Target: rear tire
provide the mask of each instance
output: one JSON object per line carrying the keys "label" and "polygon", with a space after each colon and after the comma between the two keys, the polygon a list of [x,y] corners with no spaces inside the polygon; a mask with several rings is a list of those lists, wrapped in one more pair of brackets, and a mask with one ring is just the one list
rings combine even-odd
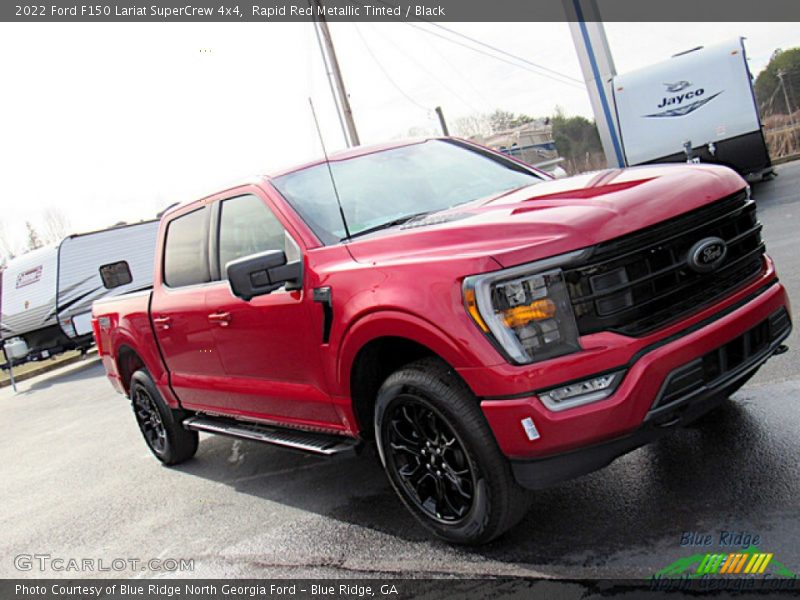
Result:
{"label": "rear tire", "polygon": [[134,413],[141,432],[151,452],[165,465],[175,465],[190,459],[196,452],[198,445],[198,432],[186,430],[182,425],[183,420],[190,415],[186,411],[170,408],[163,399],[146,369],[140,369],[132,375],[130,389],[130,397]]}
{"label": "rear tire", "polygon": [[529,495],[514,481],[508,460],[501,452],[474,395],[449,366],[437,359],[424,359],[409,364],[389,377],[378,392],[375,416],[375,437],[383,466],[396,493],[419,522],[437,536],[450,542],[466,544],[485,543],[503,534],[523,517],[529,505]]}

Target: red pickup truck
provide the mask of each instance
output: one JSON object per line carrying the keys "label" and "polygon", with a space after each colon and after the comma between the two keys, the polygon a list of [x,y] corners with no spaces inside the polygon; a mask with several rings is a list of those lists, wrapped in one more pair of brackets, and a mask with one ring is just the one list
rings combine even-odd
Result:
{"label": "red pickup truck", "polygon": [[782,351],[791,327],[788,297],[766,252],[749,187],[734,171],[718,166],[677,165],[605,170],[558,181],[502,154],[456,139],[430,139],[355,150],[236,187],[170,210],[161,220],[153,290],[97,302],[94,307],[95,338],[112,385],[129,398],[147,445],[161,462],[171,466],[191,458],[197,449],[199,430],[323,454],[357,450],[364,442],[374,442],[392,486],[412,514],[437,535],[453,542],[478,543],[490,540],[514,525],[527,509],[528,492],[600,468],[621,455],[709,412],[736,390],[772,355]]}

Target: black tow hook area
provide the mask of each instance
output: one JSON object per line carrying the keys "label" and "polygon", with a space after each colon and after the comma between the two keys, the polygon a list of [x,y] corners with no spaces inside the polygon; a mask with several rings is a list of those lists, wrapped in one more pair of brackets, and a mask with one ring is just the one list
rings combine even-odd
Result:
{"label": "black tow hook area", "polygon": [[775,356],[780,355],[786,353],[789,349],[787,345],[785,344],[780,344],[775,350],[773,354]]}

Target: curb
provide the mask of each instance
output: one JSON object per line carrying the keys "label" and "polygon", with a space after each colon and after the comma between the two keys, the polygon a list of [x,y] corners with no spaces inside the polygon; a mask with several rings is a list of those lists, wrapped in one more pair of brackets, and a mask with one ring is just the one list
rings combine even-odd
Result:
{"label": "curb", "polygon": [[790,155],[777,158],[771,161],[773,166],[776,166],[790,162],[800,159],[800,154],[793,154],[795,155]]}
{"label": "curb", "polygon": [[[97,357],[95,353],[91,352],[84,356],[79,355],[58,361],[50,362],[43,364],[41,368],[26,372],[20,375],[15,375],[14,380],[18,383],[49,372],[53,371],[62,367],[85,361],[88,362]],[[9,379],[0,381],[0,389],[11,386],[11,381]],[[7,371],[2,371],[4,375]]]}

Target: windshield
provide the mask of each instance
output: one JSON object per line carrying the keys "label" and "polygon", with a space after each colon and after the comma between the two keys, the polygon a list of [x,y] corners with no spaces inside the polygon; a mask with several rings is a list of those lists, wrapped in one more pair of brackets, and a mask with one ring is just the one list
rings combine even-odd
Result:
{"label": "windshield", "polygon": [[[523,167],[501,157],[496,157],[457,143],[441,140],[430,140],[419,143],[330,163],[350,234],[355,236],[400,223],[415,216],[445,209],[481,198],[542,181],[542,179]],[[341,242],[346,235],[327,164],[321,164],[275,178],[272,183],[311,228],[324,244]]]}

